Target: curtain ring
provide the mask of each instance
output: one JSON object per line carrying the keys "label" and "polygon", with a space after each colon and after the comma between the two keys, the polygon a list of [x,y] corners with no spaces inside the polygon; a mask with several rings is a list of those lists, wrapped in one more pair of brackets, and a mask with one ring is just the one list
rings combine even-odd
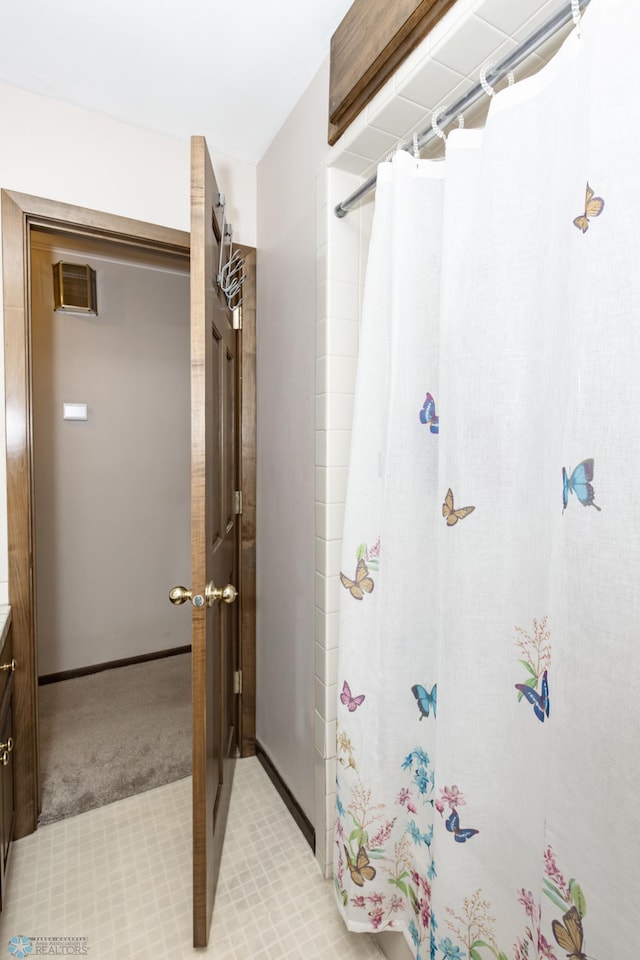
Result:
{"label": "curtain ring", "polygon": [[419,136],[417,132],[413,132],[413,155],[415,159],[420,159]]}
{"label": "curtain ring", "polygon": [[392,162],[394,158],[398,153],[402,151],[402,142],[398,141],[394,150],[387,154],[385,158],[385,162]]}
{"label": "curtain ring", "polygon": [[480,71],[479,78],[481,86],[486,95],[492,98],[495,96],[495,92],[486,79],[487,70],[495,65],[494,61],[489,59],[482,64]]}
{"label": "curtain ring", "polygon": [[[495,66],[495,61],[490,59],[484,62],[480,70],[480,83],[483,90],[489,97],[495,97],[495,90],[491,86],[486,79],[486,74],[489,69]],[[515,76],[512,70],[507,74],[508,86],[512,86],[515,82]]]}
{"label": "curtain ring", "polygon": [[463,114],[461,114],[463,113],[459,114],[457,118],[458,126],[459,129],[463,129],[465,125],[465,122]]}
{"label": "curtain ring", "polygon": [[432,113],[431,124],[432,129],[436,135],[444,142],[446,142],[447,138],[445,134],[437,124],[437,119],[439,115],[443,113],[445,109],[444,105],[440,105],[436,107]]}
{"label": "curtain ring", "polygon": [[582,16],[580,10],[580,0],[571,0],[571,8],[572,18],[577,31],[577,35],[579,39],[582,37],[581,30],[581,22]]}

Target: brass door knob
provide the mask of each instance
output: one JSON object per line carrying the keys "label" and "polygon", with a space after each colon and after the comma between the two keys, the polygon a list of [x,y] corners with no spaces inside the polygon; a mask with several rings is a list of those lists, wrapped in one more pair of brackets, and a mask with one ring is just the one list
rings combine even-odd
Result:
{"label": "brass door knob", "polygon": [[183,586],[179,585],[172,588],[169,593],[169,598],[172,603],[176,605],[180,605],[190,600],[195,607],[202,607],[205,603],[204,597],[200,594],[192,595],[192,591]]}
{"label": "brass door knob", "polygon": [[8,671],[15,672],[17,664],[16,660],[13,659],[8,663],[0,665],[0,671]]}
{"label": "brass door knob", "polygon": [[191,599],[192,595],[192,591],[180,585],[179,585],[172,588],[169,593],[169,598],[172,604],[180,605]]}
{"label": "brass door knob", "polygon": [[229,605],[234,602],[239,594],[233,585],[228,584],[223,588],[216,588],[212,580],[207,585],[205,592],[206,600],[208,606],[212,606],[217,601],[221,600]]}

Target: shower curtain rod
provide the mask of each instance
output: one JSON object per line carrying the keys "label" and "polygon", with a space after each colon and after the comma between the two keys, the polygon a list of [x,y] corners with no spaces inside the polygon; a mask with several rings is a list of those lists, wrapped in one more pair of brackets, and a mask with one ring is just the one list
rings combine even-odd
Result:
{"label": "shower curtain rod", "polygon": [[[488,85],[493,86],[541,46],[573,18],[572,3],[569,3],[546,21],[526,39],[496,65],[487,70],[485,78]],[[451,106],[437,116],[438,125],[443,128],[467,109],[480,98],[487,95],[481,81],[470,89]],[[344,218],[352,207],[375,187],[378,174],[374,174],[348,197],[334,208],[335,217]],[[431,125],[416,136],[418,151],[438,135]],[[414,150],[414,139],[398,147],[406,152]],[[579,7],[581,11],[588,6],[590,0],[580,0]]]}

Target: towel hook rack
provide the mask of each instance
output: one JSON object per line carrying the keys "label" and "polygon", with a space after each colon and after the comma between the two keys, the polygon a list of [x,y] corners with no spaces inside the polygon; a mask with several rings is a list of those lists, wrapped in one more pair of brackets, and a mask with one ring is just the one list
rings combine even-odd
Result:
{"label": "towel hook rack", "polygon": [[[244,260],[240,252],[233,249],[233,230],[232,225],[226,221],[226,199],[224,193],[218,193],[217,206],[222,209],[222,221],[217,280],[218,285],[224,294],[229,308],[233,311],[240,307],[242,303],[242,286],[245,280],[244,267]],[[228,253],[225,261],[225,242],[228,238]]]}

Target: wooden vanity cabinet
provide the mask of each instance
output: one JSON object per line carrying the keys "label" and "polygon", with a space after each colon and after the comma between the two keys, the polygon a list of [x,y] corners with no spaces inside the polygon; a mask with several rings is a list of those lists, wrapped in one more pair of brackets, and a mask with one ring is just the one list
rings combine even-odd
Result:
{"label": "wooden vanity cabinet", "polygon": [[15,661],[13,660],[10,624],[4,631],[2,649],[0,656],[0,911],[5,900],[7,869],[11,843],[13,838],[15,813],[14,796],[14,774],[13,703],[13,676],[15,669]]}

